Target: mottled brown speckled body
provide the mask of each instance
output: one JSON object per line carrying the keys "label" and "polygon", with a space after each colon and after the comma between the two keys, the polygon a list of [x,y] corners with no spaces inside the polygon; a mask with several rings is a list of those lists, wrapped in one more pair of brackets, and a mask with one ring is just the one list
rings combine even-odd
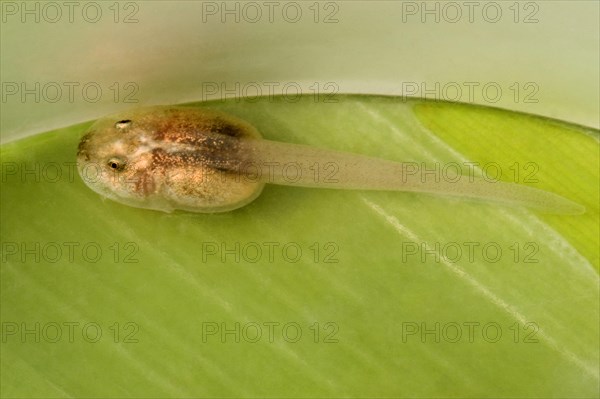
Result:
{"label": "mottled brown speckled body", "polygon": [[260,134],[251,125],[218,112],[199,108],[171,107],[153,107],[103,118],[94,124],[80,142],[78,150],[78,165],[81,176],[90,187],[99,193],[115,200],[134,206],[166,211],[180,209],[198,212],[212,212],[227,211],[244,205],[258,196],[265,184],[241,176],[244,162],[249,162],[251,154],[244,154],[239,147],[240,139],[260,139]]}

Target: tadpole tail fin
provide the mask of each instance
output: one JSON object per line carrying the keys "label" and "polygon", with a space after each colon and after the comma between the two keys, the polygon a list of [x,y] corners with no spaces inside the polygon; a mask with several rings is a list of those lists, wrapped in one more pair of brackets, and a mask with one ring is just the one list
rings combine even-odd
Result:
{"label": "tadpole tail fin", "polygon": [[415,173],[415,163],[404,163],[385,160],[349,153],[317,148],[305,145],[278,142],[267,140],[244,140],[243,151],[254,160],[251,166],[266,183],[283,185],[340,189],[398,191],[419,192],[497,202],[504,204],[529,207],[549,213],[575,215],[585,213],[585,207],[554,193],[514,183],[489,181],[479,177],[459,175],[442,178],[434,173]]}

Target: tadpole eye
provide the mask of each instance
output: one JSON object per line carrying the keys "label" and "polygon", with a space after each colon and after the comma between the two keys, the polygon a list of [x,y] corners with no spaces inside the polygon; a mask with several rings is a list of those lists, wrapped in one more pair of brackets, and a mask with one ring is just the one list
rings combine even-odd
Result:
{"label": "tadpole eye", "polygon": [[132,121],[128,119],[123,119],[125,120],[121,120],[115,123],[115,128],[119,129],[123,129],[129,127]]}
{"label": "tadpole eye", "polygon": [[110,168],[115,171],[120,171],[124,169],[125,165],[125,161],[119,158],[110,158],[107,163]]}

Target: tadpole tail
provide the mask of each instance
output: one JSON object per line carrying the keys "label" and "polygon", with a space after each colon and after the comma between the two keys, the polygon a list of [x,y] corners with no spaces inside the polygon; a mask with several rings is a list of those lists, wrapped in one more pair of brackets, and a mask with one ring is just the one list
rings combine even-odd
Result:
{"label": "tadpole tail", "polygon": [[339,189],[396,191],[418,192],[488,201],[517,206],[524,206],[548,213],[573,215],[585,213],[585,207],[568,199],[554,193],[514,183],[491,181],[472,176],[457,175],[450,178],[442,178],[434,173],[415,173],[415,164],[389,161],[355,154],[316,148],[304,145],[278,142],[267,140],[244,140],[241,149],[253,161],[247,166],[250,174],[258,175],[267,183],[282,185]]}

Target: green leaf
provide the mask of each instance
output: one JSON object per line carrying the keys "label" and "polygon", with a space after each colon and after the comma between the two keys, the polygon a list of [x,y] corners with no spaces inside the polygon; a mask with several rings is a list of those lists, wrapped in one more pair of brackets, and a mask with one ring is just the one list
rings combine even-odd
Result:
{"label": "green leaf", "polygon": [[587,206],[583,216],[545,215],[523,209],[410,193],[344,191],[268,186],[257,200],[242,209],[222,214],[163,213],[127,207],[101,198],[83,184],[73,168],[78,141],[89,122],[2,145],[1,388],[3,397],[597,397],[599,360],[598,235],[598,130],[498,109],[450,103],[426,102],[387,97],[339,96],[331,103],[315,102],[308,96],[295,103],[276,98],[203,104],[239,116],[254,124],[266,138],[360,153],[400,161],[426,162],[443,168],[451,163],[477,162],[483,171],[494,174],[494,167],[502,171],[501,179],[550,190]]}

